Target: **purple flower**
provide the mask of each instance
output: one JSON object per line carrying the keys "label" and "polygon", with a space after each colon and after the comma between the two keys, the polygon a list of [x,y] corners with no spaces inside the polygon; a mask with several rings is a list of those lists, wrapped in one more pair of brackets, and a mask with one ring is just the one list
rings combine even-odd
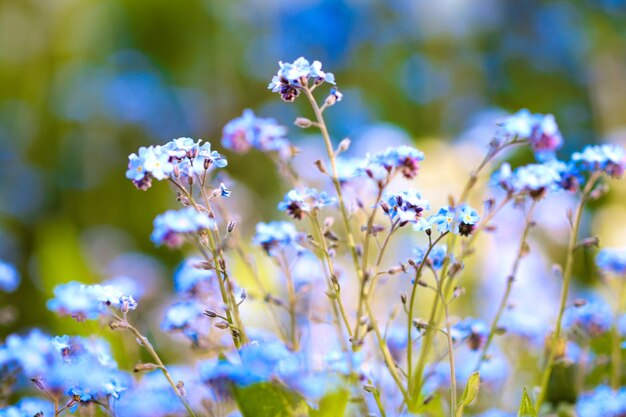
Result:
{"label": "purple flower", "polygon": [[293,155],[292,146],[286,138],[287,128],[278,124],[274,119],[256,117],[251,109],[246,109],[241,117],[232,120],[224,126],[222,134],[222,144],[225,148],[235,152],[242,153],[249,151],[252,148],[265,152],[275,152],[283,159],[290,159]]}
{"label": "purple flower", "polygon": [[154,228],[150,238],[155,244],[160,245],[165,244],[170,247],[180,247],[184,241],[186,236],[200,233],[215,226],[215,222],[205,214],[197,212],[193,207],[187,207],[179,210],[170,210],[156,217],[154,221]]}
{"label": "purple flower", "polygon": [[384,199],[380,204],[382,209],[389,217],[393,221],[398,220],[402,226],[407,223],[415,223],[422,217],[424,210],[430,210],[430,203],[426,200],[422,198],[422,194],[418,191],[410,190],[386,195]]}

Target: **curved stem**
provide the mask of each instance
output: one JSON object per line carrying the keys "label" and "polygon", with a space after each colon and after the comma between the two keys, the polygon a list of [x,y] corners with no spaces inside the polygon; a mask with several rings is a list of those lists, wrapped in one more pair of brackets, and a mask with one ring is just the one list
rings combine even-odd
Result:
{"label": "curved stem", "polygon": [[170,374],[168,370],[147,338],[141,334],[138,330],[126,321],[124,321],[129,331],[134,334],[141,344],[148,352],[164,375],[168,382],[170,384],[176,395],[182,403],[190,416],[195,417],[194,413],[187,401],[180,391]]}
{"label": "curved stem", "polygon": [[526,240],[528,236],[528,233],[532,225],[532,215],[537,202],[533,200],[529,209],[525,217],[525,224],[517,254],[510,273],[507,279],[506,287],[495,316],[491,324],[488,336],[479,356],[478,362],[475,368],[475,372],[479,371],[486,357],[489,348],[497,331],[499,321],[508,304],[508,299],[509,299],[513,283],[514,283],[521,260],[524,255],[527,245]]}
{"label": "curved stem", "polygon": [[624,297],[626,290],[626,281],[620,278],[619,283],[619,288],[617,292],[617,299],[615,313],[614,323],[612,331],[612,341],[611,362],[612,366],[611,377],[611,385],[614,390],[618,390],[621,385],[622,361],[622,346],[621,335],[618,326],[618,321],[623,310]]}
{"label": "curved stem", "polygon": [[556,325],[549,347],[548,359],[541,377],[541,382],[539,395],[536,404],[536,408],[539,414],[542,405],[546,397],[548,385],[554,364],[558,343],[561,337],[562,321],[568,298],[573,269],[573,263],[583,211],[589,195],[598,178],[598,174],[593,174],[590,178],[585,188],[582,193],[580,201],[577,207],[575,216],[572,223],[572,229],[569,241],[566,261],[563,276],[563,284],[561,293]]}

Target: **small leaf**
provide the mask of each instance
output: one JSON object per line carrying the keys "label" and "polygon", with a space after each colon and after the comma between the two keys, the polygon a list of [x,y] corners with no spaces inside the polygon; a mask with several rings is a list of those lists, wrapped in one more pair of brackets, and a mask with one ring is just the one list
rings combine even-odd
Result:
{"label": "small leaf", "polygon": [[349,392],[345,390],[340,390],[325,395],[319,402],[319,410],[311,410],[310,417],[327,417],[344,416],[349,398]]}
{"label": "small leaf", "polygon": [[456,417],[462,417],[464,412],[465,407],[470,405],[477,397],[479,392],[480,384],[480,376],[478,372],[475,372],[469,377],[467,382],[462,396],[456,410]]}
{"label": "small leaf", "polygon": [[538,417],[537,412],[527,391],[524,387],[521,403],[518,414],[518,417]]}
{"label": "small leaf", "polygon": [[243,417],[294,417],[309,414],[309,408],[305,401],[300,395],[285,388],[277,384],[267,382],[263,382],[245,387],[233,387],[233,395]]}

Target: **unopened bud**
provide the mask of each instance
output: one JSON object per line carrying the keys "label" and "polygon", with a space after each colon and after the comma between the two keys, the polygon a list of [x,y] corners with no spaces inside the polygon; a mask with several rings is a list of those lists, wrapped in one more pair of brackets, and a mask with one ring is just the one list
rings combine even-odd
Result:
{"label": "unopened bud", "polygon": [[182,397],[186,397],[187,395],[185,387],[183,381],[181,381],[179,380],[176,385],[176,386]]}
{"label": "unopened bud", "polygon": [[240,298],[242,302],[247,298],[247,293],[245,289],[242,289],[240,293]]}
{"label": "unopened bud", "polygon": [[205,310],[205,312],[203,314],[210,318],[215,318],[217,317],[217,313],[212,310]]}
{"label": "unopened bud", "polygon": [[38,377],[31,378],[31,382],[40,390],[43,391],[47,391],[47,389],[43,380],[41,377],[37,376]]}
{"label": "unopened bud", "polygon": [[128,323],[124,321],[114,321],[110,323],[109,322],[109,327],[113,330],[120,329],[124,329],[128,328]]}
{"label": "unopened bud", "polygon": [[578,299],[573,302],[573,305],[578,308],[583,306],[587,304],[587,301],[583,299]]}
{"label": "unopened bud", "polygon": [[337,150],[337,154],[347,151],[349,148],[351,143],[350,139],[346,138],[340,142],[340,143]]}
{"label": "unopened bud", "polygon": [[136,373],[141,372],[148,372],[153,371],[159,368],[159,366],[155,364],[151,363],[139,363],[134,366],[133,371],[134,372]]}
{"label": "unopened bud", "polygon": [[295,120],[294,124],[298,127],[303,128],[308,128],[312,126],[312,121],[307,118],[299,117]]}
{"label": "unopened bud", "polygon": [[215,327],[216,327],[220,329],[224,330],[229,328],[229,323],[228,323],[224,321],[221,321],[217,323],[216,322]]}
{"label": "unopened bud", "polygon": [[236,226],[236,222],[231,220],[231,221],[228,222],[227,229],[227,233],[232,233]]}
{"label": "unopened bud", "polygon": [[407,302],[407,295],[404,293],[403,292],[400,296],[400,297],[402,304],[406,304]]}
{"label": "unopened bud", "polygon": [[363,386],[363,389],[367,392],[371,393],[376,391],[375,387],[374,387],[371,385],[367,384]]}
{"label": "unopened bud", "polygon": [[577,243],[576,248],[585,248],[598,247],[599,245],[599,238],[597,237],[589,237],[582,240]]}
{"label": "unopened bud", "polygon": [[318,169],[322,174],[326,174],[327,172],[325,165],[321,160],[317,160],[316,159],[315,164]]}

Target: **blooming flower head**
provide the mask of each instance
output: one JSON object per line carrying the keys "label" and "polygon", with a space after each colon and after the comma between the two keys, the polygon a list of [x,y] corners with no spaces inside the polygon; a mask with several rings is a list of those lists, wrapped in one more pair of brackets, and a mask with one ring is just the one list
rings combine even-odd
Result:
{"label": "blooming flower head", "polygon": [[415,229],[422,230],[435,226],[440,233],[450,232],[455,234],[459,234],[463,236],[467,236],[473,232],[480,218],[476,210],[466,204],[452,208],[447,206],[441,208],[437,214],[431,215],[425,223],[417,223]]}
{"label": "blooming flower head", "polygon": [[69,315],[78,320],[91,319],[95,319],[105,312],[108,308],[112,307],[122,311],[136,310],[137,304],[132,296],[123,294],[114,287],[106,285],[87,285],[77,282],[70,282],[70,283],[58,285],[54,290],[55,298],[49,300],[47,306],[51,310],[64,315]]}
{"label": "blooming flower head", "polygon": [[504,163],[499,170],[492,176],[492,182],[503,188],[508,193],[520,196],[529,195],[533,200],[538,200],[545,196],[547,192],[558,189],[561,180],[561,176],[558,170],[556,164],[549,163],[541,164],[531,164],[520,167],[513,171],[508,163]]}
{"label": "blooming flower head", "polygon": [[451,335],[454,342],[466,341],[471,350],[477,351],[484,345],[489,333],[489,328],[487,324],[481,320],[471,318],[467,318],[453,325],[451,329]]}
{"label": "blooming flower head", "polygon": [[20,276],[18,272],[15,267],[8,263],[0,261],[0,291],[8,292],[12,292],[16,290],[19,285],[20,281]]}
{"label": "blooming flower head", "polygon": [[308,87],[309,79],[312,78],[315,85],[318,85],[327,82],[334,85],[335,83],[334,75],[331,73],[326,73],[321,70],[322,66],[321,62],[315,61],[311,64],[305,58],[301,57],[290,63],[279,62],[279,70],[267,87],[273,91],[279,93],[284,101],[293,102],[300,92],[300,89]]}
{"label": "blooming flower head", "polygon": [[204,267],[204,260],[199,257],[190,257],[183,262],[177,269],[174,274],[174,286],[177,293],[187,295],[205,294],[211,292],[216,282],[217,277],[215,271]]}
{"label": "blooming flower head", "polygon": [[253,148],[263,152],[275,152],[283,159],[290,159],[293,155],[293,148],[289,141],[285,138],[287,132],[287,128],[277,123],[274,119],[268,118],[262,118],[255,116],[252,110],[246,109],[241,117],[231,120],[224,126],[222,134],[222,144],[225,148],[235,152],[242,153],[246,152]]}
{"label": "blooming flower head", "polygon": [[619,178],[623,175],[626,164],[626,156],[623,147],[611,144],[587,146],[581,152],[577,152],[572,155],[572,161],[580,170],[588,172],[603,172],[608,175],[615,178]]}
{"label": "blooming flower head", "polygon": [[180,247],[184,241],[186,236],[199,233],[211,228],[214,226],[214,221],[210,219],[207,215],[196,211],[193,207],[188,207],[178,210],[170,210],[156,217],[154,221],[154,228],[150,238],[155,244],[160,245],[165,244],[170,247]]}
{"label": "blooming flower head", "polygon": [[532,114],[528,110],[523,109],[503,120],[499,131],[497,134],[498,138],[508,141],[514,139],[527,140],[533,149],[538,154],[551,154],[562,146],[563,140],[553,115]]}
{"label": "blooming flower head", "polygon": [[408,179],[412,179],[417,175],[419,168],[419,164],[424,158],[424,153],[418,149],[404,145],[396,147],[389,147],[385,150],[374,154],[368,154],[362,172],[366,173],[369,177],[379,181],[383,180],[389,175],[396,172]]}
{"label": "blooming flower head", "polygon": [[605,248],[599,252],[596,258],[596,264],[603,273],[612,274],[618,276],[626,276],[626,248]]}
{"label": "blooming flower head", "polygon": [[336,204],[336,198],[329,196],[325,191],[319,192],[312,188],[305,188],[303,189],[292,189],[285,195],[284,200],[278,204],[278,210],[285,211],[288,215],[297,220],[301,220],[304,215],[320,209],[324,207]]}
{"label": "blooming flower head", "polygon": [[130,155],[128,169],[125,176],[132,181],[138,189],[147,190],[151,185],[152,179],[161,180],[182,178],[192,182],[195,175],[202,175],[213,167],[225,167],[227,163],[226,159],[216,151],[211,151],[211,145],[208,141],[202,144],[201,140],[195,141],[190,138],[177,138],[162,146],[141,147],[138,152]]}
{"label": "blooming flower head", "polygon": [[380,204],[383,210],[389,217],[393,221],[397,220],[402,224],[417,222],[420,217],[422,217],[424,210],[430,210],[430,203],[426,200],[422,198],[422,194],[420,192],[412,190],[409,190],[396,193],[388,193]]}
{"label": "blooming flower head", "polygon": [[612,312],[605,302],[599,301],[588,301],[582,305],[574,305],[566,309],[563,318],[563,327],[566,329],[579,331],[587,337],[596,337],[606,332],[611,328],[612,322]]}
{"label": "blooming flower head", "polygon": [[253,239],[254,243],[261,246],[268,254],[272,255],[277,250],[282,250],[290,248],[294,248],[300,252],[303,248],[297,243],[302,239],[302,235],[298,233],[295,227],[292,223],[281,221],[276,221],[268,223],[261,222],[256,225],[256,233]]}

